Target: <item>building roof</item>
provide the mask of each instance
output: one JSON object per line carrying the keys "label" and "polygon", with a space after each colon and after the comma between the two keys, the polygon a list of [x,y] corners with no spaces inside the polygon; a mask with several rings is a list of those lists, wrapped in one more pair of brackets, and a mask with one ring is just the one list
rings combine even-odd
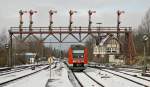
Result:
{"label": "building roof", "polygon": [[25,55],[36,55],[36,53],[25,53]]}
{"label": "building roof", "polygon": [[117,40],[116,36],[115,38],[113,34],[110,34],[106,36],[106,37],[102,39],[99,45],[102,46],[103,46],[108,39],[113,38]]}

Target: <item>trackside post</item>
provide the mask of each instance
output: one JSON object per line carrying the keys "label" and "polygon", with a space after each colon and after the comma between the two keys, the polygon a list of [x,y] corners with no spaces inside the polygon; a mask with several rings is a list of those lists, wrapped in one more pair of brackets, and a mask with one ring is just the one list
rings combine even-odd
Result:
{"label": "trackside post", "polygon": [[53,63],[53,59],[54,58],[50,57],[49,56],[48,61],[50,69],[50,81],[51,79],[51,64]]}

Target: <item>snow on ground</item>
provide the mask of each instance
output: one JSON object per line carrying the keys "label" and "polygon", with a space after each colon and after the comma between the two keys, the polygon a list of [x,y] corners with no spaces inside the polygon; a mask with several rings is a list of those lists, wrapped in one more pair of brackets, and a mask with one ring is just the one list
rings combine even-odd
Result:
{"label": "snow on ground", "polygon": [[7,69],[10,67],[0,67],[0,70]]}
{"label": "snow on ground", "polygon": [[137,75],[139,77],[150,80],[150,77],[145,77],[140,74],[142,73],[132,72],[122,71],[118,71],[121,72],[126,73],[132,75]]}
{"label": "snow on ground", "polygon": [[52,75],[51,79],[53,79],[47,83],[47,87],[73,87],[71,83],[68,78],[68,73],[66,68],[63,68],[66,66],[62,63],[58,63],[56,68],[52,70],[52,72],[51,77]]}
{"label": "snow on ground", "polygon": [[120,70],[128,72],[141,73],[143,71],[138,69],[125,68],[118,68],[118,70]]}
{"label": "snow on ground", "polygon": [[45,66],[41,66],[37,68],[35,68],[35,70],[28,69],[23,71],[10,74],[6,75],[0,76],[0,83],[2,83],[10,80],[16,78],[21,77],[28,74],[35,72],[41,69],[47,67]]}
{"label": "snow on ground", "polygon": [[9,84],[10,85],[4,86],[7,87],[45,87],[45,85],[49,77],[49,74],[47,70],[42,70],[42,71],[28,77],[21,79]]}
{"label": "snow on ground", "polygon": [[76,76],[83,85],[85,87],[100,87],[100,85],[99,85],[87,76],[85,74],[81,72],[76,72],[75,74]]}
{"label": "snow on ground", "polygon": [[[51,78],[51,80],[47,80],[50,79],[50,69],[43,70],[37,73],[27,77],[21,79],[8,84],[5,86],[3,87],[74,87],[68,78],[68,70],[65,65],[66,64],[60,63],[62,62],[57,62],[56,67],[55,66],[54,68],[55,64],[52,65]],[[91,68],[87,68],[85,71],[85,72],[97,81],[104,85],[106,87],[144,87],[135,83],[125,79],[103,71],[97,69]],[[14,78],[19,77],[23,75],[28,74],[32,72],[34,72],[40,69],[45,67],[41,66],[41,68],[37,68],[34,70],[29,69],[24,71],[13,73],[8,75],[0,76],[0,83],[6,81],[7,81]],[[77,72],[79,73],[75,73],[79,79],[85,87],[100,87],[97,83],[93,82],[90,78],[85,75],[83,74],[85,73]],[[150,83],[139,79],[135,77],[128,76],[128,75],[121,74],[118,72],[112,71],[110,72],[116,73],[120,75],[122,75],[128,78],[130,78],[139,82],[141,82],[147,85],[150,85]],[[132,72],[128,72],[128,73],[133,74],[135,75],[136,74]]]}
{"label": "snow on ground", "polygon": [[121,73],[114,71],[106,69],[104,70],[117,74],[122,76],[133,80],[140,83],[144,84],[148,86],[150,86],[150,82],[149,81],[145,81],[145,80],[134,77]]}
{"label": "snow on ground", "polygon": [[[68,78],[68,73],[66,68],[63,67],[66,66],[62,63],[58,63],[57,62],[56,67],[55,66],[54,68],[55,64],[52,65],[51,79],[52,79],[49,83],[48,79],[50,78],[50,69],[43,70],[37,73],[32,75],[18,80],[10,83],[4,86],[5,87],[73,87],[69,79]],[[11,74],[1,77],[0,78],[0,82],[3,82],[11,79],[14,78],[30,73],[34,71],[35,70],[24,70],[26,71]],[[36,70],[38,70],[37,68]]]}
{"label": "snow on ground", "polygon": [[115,76],[112,74],[102,71],[98,70],[99,69],[87,68],[89,69],[85,70],[87,74],[91,76],[92,78],[96,79],[96,81],[100,82],[102,84],[106,87],[144,87],[142,86],[137,84],[130,81],[117,76]]}
{"label": "snow on ground", "polygon": [[31,67],[26,67],[28,68],[20,69],[22,68],[18,69],[13,69],[6,71],[0,72],[0,76],[9,74],[10,73],[20,72],[28,69],[31,69]]}

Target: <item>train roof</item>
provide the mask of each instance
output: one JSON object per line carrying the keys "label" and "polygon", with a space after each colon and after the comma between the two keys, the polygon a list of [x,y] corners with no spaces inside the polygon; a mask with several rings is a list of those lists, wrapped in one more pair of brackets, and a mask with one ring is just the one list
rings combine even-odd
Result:
{"label": "train roof", "polygon": [[83,45],[71,45],[71,48],[74,49],[84,49],[86,47]]}

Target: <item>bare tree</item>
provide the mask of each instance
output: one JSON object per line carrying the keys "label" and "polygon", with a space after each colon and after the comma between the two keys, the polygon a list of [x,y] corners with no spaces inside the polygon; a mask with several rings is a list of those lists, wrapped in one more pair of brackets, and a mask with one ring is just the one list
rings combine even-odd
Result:
{"label": "bare tree", "polygon": [[93,61],[93,42],[95,42],[95,39],[94,38],[90,38],[85,42],[85,46],[88,48],[88,59],[89,61]]}
{"label": "bare tree", "polygon": [[7,38],[5,30],[4,32],[3,30],[0,34],[0,66],[4,66],[7,65],[7,59],[8,61],[7,54],[8,56],[7,52],[8,53],[5,47],[6,42],[7,44]]}
{"label": "bare tree", "polygon": [[139,30],[138,28],[139,32],[137,33],[144,34],[142,33],[146,34],[149,34],[150,32],[150,8],[146,13],[146,14],[141,23],[139,26]]}
{"label": "bare tree", "polygon": [[[144,34],[148,34],[150,38],[150,7],[146,13],[140,25],[139,25],[139,27],[138,27],[138,36],[140,36],[139,41],[140,41],[139,43],[136,44],[140,44],[142,48],[143,47],[143,45],[141,41],[142,41],[142,37]],[[148,40],[148,43],[147,43],[147,52],[148,52],[147,55],[150,55],[150,39]],[[141,42],[141,43],[140,42]]]}

